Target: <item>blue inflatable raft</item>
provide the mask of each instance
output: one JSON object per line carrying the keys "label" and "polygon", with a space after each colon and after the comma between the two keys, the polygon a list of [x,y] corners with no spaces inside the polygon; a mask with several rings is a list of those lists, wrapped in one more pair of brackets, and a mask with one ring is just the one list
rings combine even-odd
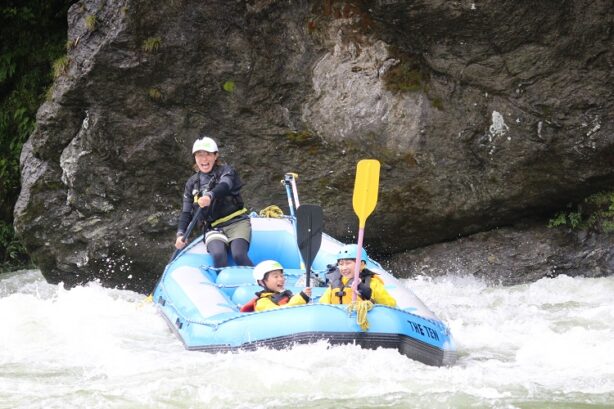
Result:
{"label": "blue inflatable raft", "polygon": [[[392,348],[412,359],[434,366],[451,365],[456,361],[456,347],[448,328],[405,286],[373,260],[369,260],[367,267],[381,276],[389,293],[397,300],[398,306],[394,308],[377,304],[367,313],[368,329],[364,332],[357,322],[356,312],[349,314],[346,305],[330,305],[317,303],[326,287],[315,287],[319,277],[323,278],[328,265],[336,263],[336,255],[342,243],[323,233],[321,246],[312,264],[313,300],[308,304],[259,312],[241,313],[239,308],[254,297],[254,292],[261,290],[253,281],[251,267],[231,266],[215,269],[201,237],[190,244],[167,266],[153,293],[153,299],[162,315],[188,350],[198,350],[210,352],[248,350],[260,347],[285,348],[296,344],[326,340],[332,344],[356,344],[366,348]],[[296,293],[303,289],[305,271],[297,245],[293,217],[267,218],[251,214],[252,238],[249,254],[254,263],[267,259],[278,260],[285,268],[287,288]]]}

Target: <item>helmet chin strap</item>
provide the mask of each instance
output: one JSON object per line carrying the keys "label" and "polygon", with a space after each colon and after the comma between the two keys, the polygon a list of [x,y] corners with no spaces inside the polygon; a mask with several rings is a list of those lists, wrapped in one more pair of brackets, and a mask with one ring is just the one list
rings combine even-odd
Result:
{"label": "helmet chin strap", "polygon": [[269,288],[264,282],[264,280],[258,280],[258,285],[259,285],[266,291],[272,292],[276,292],[276,291]]}

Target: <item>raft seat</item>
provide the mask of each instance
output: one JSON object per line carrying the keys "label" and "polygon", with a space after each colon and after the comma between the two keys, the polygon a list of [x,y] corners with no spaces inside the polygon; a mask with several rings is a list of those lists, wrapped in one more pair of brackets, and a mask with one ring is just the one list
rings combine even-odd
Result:
{"label": "raft seat", "polygon": [[[264,260],[271,259],[276,260],[285,267],[290,268],[295,268],[301,266],[301,256],[296,241],[295,233],[291,223],[286,220],[277,220],[272,223],[278,224],[277,228],[270,230],[265,230],[252,228],[252,242],[257,243],[266,243],[266,247],[260,246],[250,246],[248,254],[255,265]],[[252,223],[258,223],[258,219],[253,219]]]}
{"label": "raft seat", "polygon": [[[242,306],[255,297],[255,293],[262,290],[262,287],[255,285],[244,285],[237,287],[232,296],[232,302],[238,306]],[[312,290],[312,304],[313,302],[317,303],[319,299],[326,289],[325,287],[313,287]],[[287,286],[286,289],[290,290],[294,294],[298,294],[305,288],[303,287]]]}

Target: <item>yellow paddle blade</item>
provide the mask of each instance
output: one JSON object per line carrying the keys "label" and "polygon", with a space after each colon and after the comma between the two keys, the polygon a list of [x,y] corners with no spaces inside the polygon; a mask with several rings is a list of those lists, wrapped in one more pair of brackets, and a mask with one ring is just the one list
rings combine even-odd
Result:
{"label": "yellow paddle blade", "polygon": [[376,207],[378,195],[379,183],[380,164],[378,160],[372,159],[363,159],[358,162],[357,166],[353,197],[353,207],[355,212],[359,219],[359,228],[364,228],[366,220]]}

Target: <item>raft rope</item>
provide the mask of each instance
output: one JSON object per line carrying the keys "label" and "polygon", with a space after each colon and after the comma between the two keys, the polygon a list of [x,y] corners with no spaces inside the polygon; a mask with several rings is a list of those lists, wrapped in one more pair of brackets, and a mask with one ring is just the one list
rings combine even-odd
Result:
{"label": "raft rope", "polygon": [[280,218],[284,216],[283,212],[278,206],[274,205],[270,205],[259,212],[259,216],[263,217],[274,218]]}
{"label": "raft rope", "polygon": [[[222,325],[228,322],[253,314],[261,314],[274,313],[278,309],[272,309],[259,312],[237,314],[236,316],[216,321],[201,321],[189,319],[181,313],[174,303],[167,299],[166,302],[184,322],[194,324],[206,326],[216,330]],[[349,316],[353,311],[357,311],[357,322],[365,332],[368,328],[367,312],[373,308],[373,302],[366,300],[364,301],[356,301],[352,304],[349,304],[347,310]],[[443,331],[444,334],[449,335],[449,329],[440,321],[414,313],[402,308],[386,306],[386,308],[398,311],[408,315],[428,322]],[[205,270],[209,269],[219,271],[223,269],[210,266],[202,266],[201,264],[200,268]],[[317,304],[321,307],[337,308],[340,305],[330,304]],[[308,308],[313,306],[313,304],[296,305],[291,308]],[[142,302],[148,302],[150,298],[153,302],[153,293]],[[165,290],[164,280],[160,282],[162,289]],[[218,285],[214,283],[206,283],[214,286]]]}
{"label": "raft rope", "polygon": [[367,331],[369,327],[367,316],[368,311],[370,311],[373,307],[373,303],[368,300],[362,300],[358,301],[354,301],[348,305],[347,311],[349,315],[354,311],[356,311],[357,319],[357,323],[363,331]]}
{"label": "raft rope", "polygon": [[[255,314],[269,314],[278,312],[277,308],[258,312],[243,313],[223,319],[217,320],[200,321],[187,318],[180,311],[171,301],[167,299],[166,305],[174,310],[178,317],[179,317],[186,323],[200,325],[212,328],[213,331],[217,331],[223,324]],[[397,307],[387,307],[386,308],[396,310],[409,316],[418,319],[422,319],[441,329],[445,334],[449,335],[449,329],[439,321],[427,318],[413,313]],[[292,307],[293,309],[304,308],[311,308],[315,304],[305,304],[303,305],[297,305]],[[338,309],[339,305],[333,304],[318,304],[319,307],[325,307]],[[366,323],[366,312],[372,308],[373,304],[369,301],[358,301],[361,303],[368,303],[372,305],[361,308],[368,308],[364,313]],[[351,304],[347,307],[351,308]]]}

